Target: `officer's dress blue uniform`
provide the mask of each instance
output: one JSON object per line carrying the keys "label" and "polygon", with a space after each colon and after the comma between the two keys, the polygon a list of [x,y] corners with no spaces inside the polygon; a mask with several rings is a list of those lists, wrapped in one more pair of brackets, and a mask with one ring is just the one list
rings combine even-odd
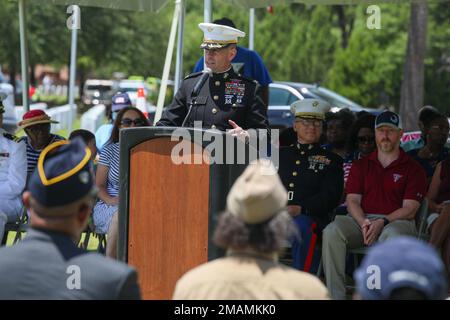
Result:
{"label": "officer's dress blue uniform", "polygon": [[260,86],[257,82],[248,78],[242,76],[234,72],[232,67],[227,72],[219,73],[213,73],[204,85],[195,99],[192,96],[192,91],[203,73],[194,73],[185,78],[179,90],[176,94],[173,101],[164,111],[162,117],[156,125],[159,126],[181,126],[188,112],[189,108],[192,102],[192,110],[185,124],[186,127],[194,127],[194,121],[200,121],[202,128],[209,129],[216,129],[224,131],[233,127],[227,121],[232,120],[245,130],[250,128],[257,129],[268,129],[268,123],[266,109],[259,95]]}
{"label": "officer's dress blue uniform", "polygon": [[279,175],[288,193],[288,205],[300,205],[302,209],[301,214],[294,219],[301,233],[301,241],[294,240],[292,244],[293,263],[296,268],[314,273],[317,269],[320,256],[315,250],[315,242],[323,229],[329,222],[333,211],[339,203],[343,193],[343,178],[342,159],[337,155],[321,148],[319,144],[303,144],[297,143],[290,146],[280,148],[280,160]]}

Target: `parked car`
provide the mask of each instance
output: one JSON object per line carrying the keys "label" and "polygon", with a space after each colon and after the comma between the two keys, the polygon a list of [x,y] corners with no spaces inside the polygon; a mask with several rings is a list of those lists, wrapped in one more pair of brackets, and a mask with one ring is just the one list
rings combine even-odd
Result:
{"label": "parked car", "polygon": [[111,105],[111,99],[116,90],[115,86],[114,81],[110,80],[88,79],[85,83],[83,88],[83,92],[82,101],[86,106],[94,106],[99,104],[103,104],[107,106]]}
{"label": "parked car", "polygon": [[310,98],[320,99],[329,102],[332,106],[331,111],[336,112],[343,108],[348,108],[354,112],[366,111],[376,115],[380,113],[381,110],[364,107],[332,91],[318,85],[314,85],[302,83],[286,82],[274,82],[269,85],[269,99],[268,116],[270,127],[282,129],[292,126],[293,119],[293,115],[290,110],[290,104],[298,100]]}
{"label": "parked car", "polygon": [[3,101],[3,104],[5,108],[5,112],[3,115],[3,129],[4,129],[12,134],[17,130],[17,121],[15,112],[14,108],[15,104],[14,99],[14,89],[12,85],[8,83],[0,83],[0,94],[4,95],[5,97]]}
{"label": "parked car", "polygon": [[[333,106],[331,110],[332,112],[336,112],[343,108],[348,108],[354,112],[367,111],[376,115],[380,113],[381,110],[364,107],[336,93],[321,86],[301,83],[285,82],[274,82],[269,85],[269,97],[268,116],[269,124],[271,128],[283,129],[292,127],[293,119],[293,115],[290,109],[290,104],[298,100],[301,100],[307,98],[314,98],[328,101]],[[153,120],[155,112],[149,111],[149,118]]]}

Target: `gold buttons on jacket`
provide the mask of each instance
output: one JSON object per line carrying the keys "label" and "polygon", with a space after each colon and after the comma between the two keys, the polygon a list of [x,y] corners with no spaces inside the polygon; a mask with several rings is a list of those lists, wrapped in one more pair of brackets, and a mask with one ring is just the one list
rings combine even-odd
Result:
{"label": "gold buttons on jacket", "polygon": [[220,86],[221,82],[219,81],[215,81],[215,86]]}
{"label": "gold buttons on jacket", "polygon": [[296,165],[300,165],[301,161],[300,163],[300,160],[297,160],[296,163]]}
{"label": "gold buttons on jacket", "polygon": [[216,127],[217,126],[213,125],[212,124],[211,129],[216,129]]}
{"label": "gold buttons on jacket", "polygon": [[219,111],[215,108],[213,108],[212,111],[213,114],[215,114]]}
{"label": "gold buttons on jacket", "polygon": [[295,187],[294,186],[294,183],[290,183],[289,186],[291,188]]}
{"label": "gold buttons on jacket", "polygon": [[306,153],[303,151],[301,151],[301,155],[304,155]]}
{"label": "gold buttons on jacket", "polygon": [[293,176],[297,176],[298,173],[295,171],[293,172],[292,173]]}
{"label": "gold buttons on jacket", "polygon": [[219,98],[219,96],[218,95],[214,95],[213,99],[216,100],[220,99]]}

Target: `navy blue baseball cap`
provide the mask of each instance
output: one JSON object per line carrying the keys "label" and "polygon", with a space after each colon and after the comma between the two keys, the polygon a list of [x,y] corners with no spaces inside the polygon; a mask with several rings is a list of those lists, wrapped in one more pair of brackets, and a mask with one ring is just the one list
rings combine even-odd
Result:
{"label": "navy blue baseball cap", "polygon": [[394,112],[388,111],[384,111],[377,116],[375,122],[375,128],[378,128],[382,126],[388,126],[392,127],[396,129],[402,129],[402,125],[400,116]]}
{"label": "navy blue baseball cap", "polygon": [[116,93],[112,98],[112,112],[116,112],[126,107],[128,107],[132,106],[132,103],[127,93]]}
{"label": "navy blue baseball cap", "polygon": [[381,242],[371,247],[359,267],[354,274],[358,294],[365,300],[388,300],[395,289],[408,287],[413,288],[421,292],[430,300],[439,300],[447,298],[447,277],[445,268],[442,261],[435,249],[430,245],[413,237],[399,236],[394,238]]}
{"label": "navy blue baseball cap", "polygon": [[64,140],[55,142],[46,147],[41,153],[39,157],[37,166],[30,178],[28,185],[28,189],[34,199],[41,205],[49,208],[62,206],[70,204],[84,197],[89,194],[95,194],[96,189],[94,184],[93,165],[91,160],[90,162],[91,152],[79,136],[71,141]]}

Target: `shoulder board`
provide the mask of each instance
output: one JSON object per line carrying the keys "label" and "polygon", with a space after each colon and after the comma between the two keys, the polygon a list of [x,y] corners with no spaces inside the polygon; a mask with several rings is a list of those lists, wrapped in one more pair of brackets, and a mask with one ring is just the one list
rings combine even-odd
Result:
{"label": "shoulder board", "polygon": [[204,73],[202,72],[195,72],[197,73],[192,73],[185,77],[184,80],[191,78],[194,78],[199,76]]}
{"label": "shoulder board", "polygon": [[19,142],[20,140],[20,138],[9,133],[3,133],[3,136],[6,138],[15,142]]}

